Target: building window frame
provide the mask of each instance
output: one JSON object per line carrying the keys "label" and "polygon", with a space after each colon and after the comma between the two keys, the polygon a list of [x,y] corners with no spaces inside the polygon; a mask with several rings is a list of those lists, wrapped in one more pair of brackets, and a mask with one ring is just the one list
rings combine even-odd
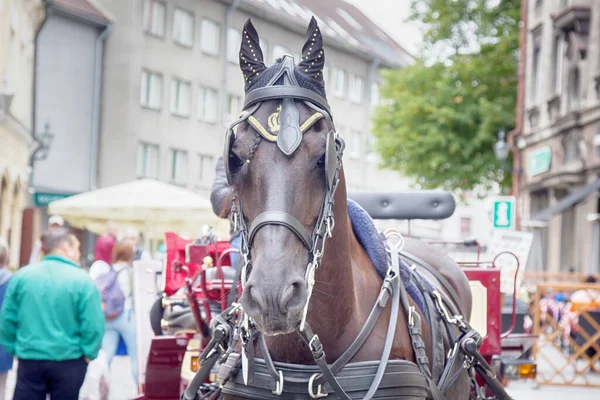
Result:
{"label": "building window frame", "polygon": [[198,153],[198,166],[197,173],[196,177],[200,183],[207,183],[211,176],[211,172],[213,169],[214,159],[213,155],[202,153]]}
{"label": "building window frame", "polygon": [[[163,86],[163,74],[147,69],[142,69],[141,77],[140,98],[140,105],[145,108],[155,110],[161,110],[162,106]],[[157,98],[153,101],[154,95]],[[155,85],[158,85],[157,89]]]}
{"label": "building window frame", "polygon": [[[154,37],[164,39],[166,30],[167,8],[166,2],[158,0],[147,0],[144,2],[143,19],[144,17],[143,23],[144,33]],[[162,8],[162,16],[156,14],[156,12]]]}
{"label": "building window frame", "polygon": [[[189,117],[191,112],[192,86],[191,82],[175,77],[171,79],[171,86],[170,109],[171,114],[180,117]],[[187,88],[187,97],[185,92]]]}
{"label": "building window frame", "polygon": [[350,79],[349,92],[349,96],[351,101],[356,104],[362,104],[364,99],[364,91],[365,81],[363,77],[355,74],[351,74]]}
{"label": "building window frame", "polygon": [[242,35],[241,31],[235,28],[229,28],[227,32],[227,42],[226,57],[228,62],[234,64],[239,65],[239,44],[242,39]]}
{"label": "building window frame", "polygon": [[169,153],[169,163],[170,167],[169,174],[169,179],[172,183],[183,186],[188,183],[189,162],[188,155],[188,151],[176,148],[170,148]]}
{"label": "building window frame", "polygon": [[531,33],[532,37],[532,64],[531,66],[532,70],[531,74],[532,78],[530,81],[529,94],[529,98],[532,106],[540,107],[542,95],[542,45],[541,41],[542,37],[542,31],[541,26]]}
{"label": "building window frame", "polygon": [[[200,24],[200,48],[203,53],[212,56],[218,57],[220,48],[221,25],[217,22],[208,18],[202,18]],[[212,35],[213,37],[206,39],[207,34],[208,36]],[[207,42],[208,39],[211,42]],[[210,31],[207,29],[212,29]]]}
{"label": "building window frame", "polygon": [[229,93],[227,99],[227,110],[226,115],[228,124],[236,120],[238,115],[241,110],[241,97],[235,94]]}
{"label": "building window frame", "polygon": [[159,167],[159,145],[147,142],[138,142],[136,174],[137,178],[147,178],[158,179]]}
{"label": "building window frame", "polygon": [[[217,106],[219,97],[218,90],[207,86],[200,85],[198,92],[198,105],[197,112],[198,120],[205,122],[215,124],[217,119]],[[212,92],[212,102],[207,94]],[[210,107],[206,107],[207,103],[212,105]],[[206,111],[210,109],[210,112]]]}
{"label": "building window frame", "polygon": [[[192,49],[194,44],[195,26],[195,14],[191,11],[181,7],[175,6],[173,14],[173,26],[172,30],[173,42],[181,46]],[[190,26],[189,43],[182,37],[183,27],[182,18],[189,18]]]}
{"label": "building window frame", "polygon": [[346,94],[346,81],[347,83],[346,75],[346,71],[342,68],[337,67],[333,67],[332,76],[333,74],[333,91],[335,96],[339,98],[344,98]]}
{"label": "building window frame", "polygon": [[556,94],[560,94],[563,89],[563,76],[565,61],[565,43],[563,34],[559,33],[554,37],[553,50],[552,82],[553,92]]}

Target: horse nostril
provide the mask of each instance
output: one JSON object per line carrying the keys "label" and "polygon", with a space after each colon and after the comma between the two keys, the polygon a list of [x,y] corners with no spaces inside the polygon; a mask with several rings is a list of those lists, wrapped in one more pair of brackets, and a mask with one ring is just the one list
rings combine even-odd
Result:
{"label": "horse nostril", "polygon": [[284,290],[280,299],[280,308],[283,313],[287,313],[296,311],[303,308],[306,302],[307,293],[305,284],[303,280],[298,279],[294,281]]}
{"label": "horse nostril", "polygon": [[244,307],[247,312],[253,313],[253,311],[258,313],[261,311],[266,311],[266,303],[263,296],[260,291],[251,284],[247,284],[244,290],[244,292],[246,303]]}

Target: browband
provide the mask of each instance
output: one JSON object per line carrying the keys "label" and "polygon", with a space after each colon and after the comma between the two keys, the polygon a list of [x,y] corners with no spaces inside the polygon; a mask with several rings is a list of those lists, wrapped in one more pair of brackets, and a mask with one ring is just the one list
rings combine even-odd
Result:
{"label": "browband", "polygon": [[331,117],[331,111],[326,99],[311,90],[296,86],[291,86],[286,85],[282,86],[275,86],[259,88],[252,91],[246,95],[243,107],[245,109],[259,102],[287,98],[291,98],[295,100],[303,100],[314,103],[327,112]]}

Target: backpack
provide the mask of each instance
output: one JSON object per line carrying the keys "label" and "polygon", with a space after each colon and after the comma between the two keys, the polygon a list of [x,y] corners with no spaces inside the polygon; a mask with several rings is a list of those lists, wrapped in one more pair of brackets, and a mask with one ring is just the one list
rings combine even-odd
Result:
{"label": "backpack", "polygon": [[125,296],[118,281],[119,272],[116,271],[113,266],[110,266],[110,271],[96,278],[95,282],[101,296],[102,306],[106,320],[110,320],[114,319],[120,315],[124,309],[125,300]]}

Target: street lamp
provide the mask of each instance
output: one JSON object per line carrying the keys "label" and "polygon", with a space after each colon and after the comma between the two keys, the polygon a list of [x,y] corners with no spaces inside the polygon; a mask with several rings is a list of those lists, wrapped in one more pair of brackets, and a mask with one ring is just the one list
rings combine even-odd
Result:
{"label": "street lamp", "polygon": [[33,169],[34,165],[36,161],[41,161],[47,159],[48,151],[55,135],[50,132],[50,126],[48,122],[44,126],[44,131],[41,133],[33,133],[33,141],[35,142],[35,146],[30,155],[29,165]]}
{"label": "street lamp", "polygon": [[504,129],[501,129],[498,134],[498,140],[494,146],[494,153],[497,160],[501,162],[503,172],[505,168],[505,162],[508,157],[510,149],[508,144],[505,139],[505,133]]}

